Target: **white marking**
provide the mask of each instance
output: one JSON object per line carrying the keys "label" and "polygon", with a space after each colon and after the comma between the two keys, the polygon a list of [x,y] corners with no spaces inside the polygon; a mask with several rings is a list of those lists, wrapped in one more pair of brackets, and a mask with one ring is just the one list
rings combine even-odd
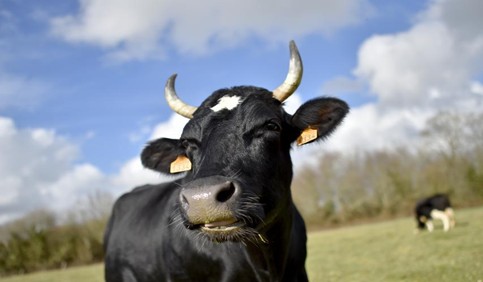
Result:
{"label": "white marking", "polygon": [[450,226],[449,219],[446,213],[442,211],[438,210],[432,210],[430,215],[431,215],[432,218],[441,220],[443,223],[445,233],[446,232],[449,230]]}
{"label": "white marking", "polygon": [[447,208],[446,207],[445,212],[449,219],[450,223],[450,228],[454,228],[456,223],[453,209],[451,208]]}
{"label": "white marking", "polygon": [[236,96],[224,96],[218,100],[218,104],[210,109],[214,111],[215,112],[217,112],[221,110],[226,109],[231,110],[237,107],[240,102],[241,98],[242,97]]}

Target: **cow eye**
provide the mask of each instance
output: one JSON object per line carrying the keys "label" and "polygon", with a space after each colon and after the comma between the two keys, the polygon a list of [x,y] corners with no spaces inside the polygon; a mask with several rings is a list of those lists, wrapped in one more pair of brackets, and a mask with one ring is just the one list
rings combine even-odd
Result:
{"label": "cow eye", "polygon": [[273,121],[270,121],[266,123],[266,126],[265,124],[267,130],[271,131],[280,132],[281,130],[281,128],[279,124]]}
{"label": "cow eye", "polygon": [[182,139],[181,141],[181,145],[187,152],[190,151],[194,150],[198,148],[198,145],[196,141],[195,140],[187,139]]}
{"label": "cow eye", "polygon": [[190,145],[190,144],[188,140],[185,139],[181,141],[181,146],[185,149],[187,149]]}

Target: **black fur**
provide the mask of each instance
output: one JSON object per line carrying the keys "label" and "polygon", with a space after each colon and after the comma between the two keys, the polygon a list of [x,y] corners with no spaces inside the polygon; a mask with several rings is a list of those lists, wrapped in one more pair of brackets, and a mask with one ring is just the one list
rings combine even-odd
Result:
{"label": "black fur", "polygon": [[[303,220],[292,201],[290,189],[292,177],[292,165],[289,151],[292,144],[306,127],[318,128],[320,140],[330,134],[346,115],[349,109],[346,103],[334,98],[319,98],[305,103],[292,117],[284,111],[280,102],[272,97],[272,93],[264,89],[255,87],[235,87],[216,91],[205,100],[185,127],[180,140],[160,139],[150,142],[142,153],[142,161],[145,167],[164,173],[169,172],[169,164],[179,155],[185,155],[190,159],[193,167],[183,178],[170,183],[140,187],[124,195],[116,202],[105,236],[105,276],[107,282],[151,281],[308,281],[305,269],[306,247],[306,232]],[[235,219],[244,226],[234,232],[214,233],[202,231],[202,222],[208,220],[205,214],[192,216],[187,212],[194,208],[194,204],[186,200],[187,196],[202,190],[198,196],[207,194],[217,188],[216,203],[206,214],[224,219]],[[225,95],[242,97],[241,102],[236,109],[213,112],[210,108],[217,104],[219,99]]]}

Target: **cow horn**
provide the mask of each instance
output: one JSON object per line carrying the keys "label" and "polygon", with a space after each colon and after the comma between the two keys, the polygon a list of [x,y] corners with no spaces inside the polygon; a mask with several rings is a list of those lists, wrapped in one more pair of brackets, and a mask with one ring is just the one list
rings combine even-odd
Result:
{"label": "cow horn", "polygon": [[303,72],[303,66],[301,58],[297,47],[293,39],[290,43],[290,61],[288,73],[284,82],[273,91],[273,96],[277,99],[282,102],[295,92],[301,81]]}
{"label": "cow horn", "polygon": [[169,78],[166,84],[165,89],[165,97],[171,109],[177,113],[189,119],[190,119],[194,116],[193,115],[197,108],[189,105],[180,100],[176,93],[175,88],[175,81],[177,74],[172,74]]}

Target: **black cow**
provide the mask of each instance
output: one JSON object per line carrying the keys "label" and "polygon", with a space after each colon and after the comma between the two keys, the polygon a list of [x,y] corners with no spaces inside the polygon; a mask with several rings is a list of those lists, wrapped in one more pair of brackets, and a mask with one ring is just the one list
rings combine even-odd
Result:
{"label": "black cow", "polygon": [[283,84],[273,91],[251,86],[243,86],[217,90],[196,108],[181,102],[174,89],[175,74],[167,81],[165,95],[170,107],[178,113],[191,119],[184,128],[180,139],[163,138],[150,142],[141,154],[142,163],[146,167],[166,174],[187,171],[184,177],[169,183],[139,187],[119,198],[115,204],[105,235],[105,277],[107,282],[148,281],[308,281],[305,269],[306,247],[306,231],[304,222],[292,200],[290,187],[292,178],[291,145],[298,139],[299,145],[326,138],[341,122],[350,109],[345,102],[335,98],[319,98],[306,102],[292,116],[284,111],[282,102],[295,91],[301,80],[302,65],[296,45],[292,41],[290,45],[291,56],[289,72]]}
{"label": "black cow", "polygon": [[443,194],[436,194],[432,196],[425,198],[417,202],[415,209],[415,213],[417,224],[418,229],[422,230],[426,227],[431,233],[434,229],[432,221],[434,219],[440,219],[443,223],[444,231],[448,231],[455,226],[454,212],[451,206],[448,196]]}

